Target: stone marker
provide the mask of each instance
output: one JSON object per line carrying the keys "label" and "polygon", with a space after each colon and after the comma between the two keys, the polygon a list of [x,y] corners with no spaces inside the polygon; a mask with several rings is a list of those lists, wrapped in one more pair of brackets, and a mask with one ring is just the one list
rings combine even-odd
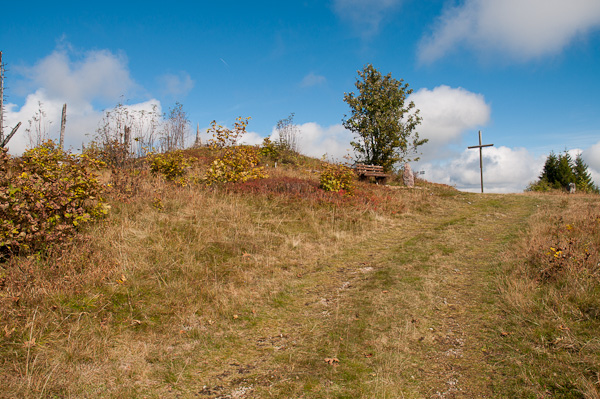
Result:
{"label": "stone marker", "polygon": [[404,167],[403,178],[404,185],[410,188],[414,187],[414,175],[409,164],[405,163]]}

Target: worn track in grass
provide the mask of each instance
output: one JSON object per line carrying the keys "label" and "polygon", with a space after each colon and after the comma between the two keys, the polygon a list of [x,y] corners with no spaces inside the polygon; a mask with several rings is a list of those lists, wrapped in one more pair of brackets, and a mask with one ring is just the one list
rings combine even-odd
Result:
{"label": "worn track in grass", "polygon": [[[449,200],[444,209],[407,215],[386,231],[343,250],[334,257],[323,259],[289,282],[285,289],[275,295],[269,307],[259,309],[265,316],[255,321],[255,329],[264,335],[259,337],[246,330],[236,341],[249,373],[229,372],[228,377],[210,381],[216,386],[230,385],[229,397],[386,398],[451,398],[502,397],[503,380],[510,377],[493,363],[491,354],[504,350],[501,314],[497,306],[498,297],[495,282],[503,272],[499,254],[510,249],[510,244],[535,207],[535,199],[521,195],[506,196],[459,194]],[[215,397],[228,394],[222,389]],[[209,388],[205,397],[211,397]]]}
{"label": "worn track in grass", "polygon": [[[168,213],[158,215],[162,230],[151,224],[122,242],[124,249],[146,248],[122,255],[116,282],[99,283],[74,294],[47,298],[32,314],[22,342],[38,342],[31,352],[16,339],[5,358],[6,371],[21,397],[169,397],[217,399],[268,398],[442,398],[506,397],[502,387],[513,371],[495,360],[507,347],[496,282],[502,275],[501,254],[509,249],[540,198],[524,195],[486,195],[446,192],[444,197],[424,202],[420,210],[401,216],[381,218],[379,227],[353,241],[348,239],[349,231],[339,230],[340,238],[316,244],[298,239],[299,250],[279,255],[274,262],[257,250],[225,265],[199,262],[189,251],[199,232],[188,227],[197,225],[197,207],[185,208],[194,216],[188,221],[180,211],[175,222]],[[223,212],[225,225],[245,216],[240,204],[233,204]],[[178,244],[167,248],[157,232]],[[420,191],[421,199],[434,198],[432,192]],[[285,260],[287,254],[304,258]],[[224,267],[232,268],[230,278]],[[323,256],[323,247],[332,250]],[[239,227],[235,234],[247,233]],[[244,228],[254,227],[247,221]]]}

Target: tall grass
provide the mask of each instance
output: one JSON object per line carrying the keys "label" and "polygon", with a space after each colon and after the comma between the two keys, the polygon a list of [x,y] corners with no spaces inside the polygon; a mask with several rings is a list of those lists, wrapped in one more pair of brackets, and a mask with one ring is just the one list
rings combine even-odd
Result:
{"label": "tall grass", "polygon": [[506,308],[508,326],[507,339],[516,350],[509,350],[501,363],[517,371],[519,378],[513,390],[523,396],[542,397],[550,396],[600,398],[600,281],[600,202],[597,196],[576,196],[556,195],[543,198],[548,201],[539,207],[538,212],[530,219],[528,230],[523,236],[516,251],[506,254],[505,261],[512,266],[501,285]]}
{"label": "tall grass", "polygon": [[240,348],[244,327],[258,325],[269,316],[269,309],[284,304],[292,283],[318,265],[318,259],[332,255],[345,246],[359,242],[375,231],[382,229],[401,213],[432,202],[435,198],[426,194],[362,185],[354,197],[320,191],[316,175],[303,169],[279,169],[271,171],[271,179],[213,187],[198,185],[175,185],[142,171],[126,179],[127,196],[115,191],[110,199],[111,213],[102,223],[91,226],[62,251],[43,256],[15,257],[0,266],[0,356],[3,391],[1,397],[133,397],[138,396],[163,397],[184,384],[202,390],[193,373],[207,373],[220,367],[220,359],[235,357],[230,352]]}

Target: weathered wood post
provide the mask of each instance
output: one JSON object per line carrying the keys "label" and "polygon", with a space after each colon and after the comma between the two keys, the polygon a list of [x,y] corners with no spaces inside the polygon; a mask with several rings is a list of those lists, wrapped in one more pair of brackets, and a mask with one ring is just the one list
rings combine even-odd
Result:
{"label": "weathered wood post", "polygon": [[4,142],[4,137],[3,124],[4,116],[3,95],[3,86],[4,76],[3,69],[4,71],[2,60],[2,53],[0,50],[0,143]]}
{"label": "weathered wood post", "polygon": [[64,138],[66,122],[66,112],[67,106],[66,102],[63,106],[62,111],[61,123],[60,136],[59,146],[61,150],[64,150]]}
{"label": "weathered wood post", "polygon": [[17,131],[21,125],[21,122],[17,122],[19,123],[14,127],[9,135],[0,142],[0,148],[4,148]]}
{"label": "weathered wood post", "polygon": [[197,128],[196,132],[195,145],[196,147],[200,146],[201,142],[200,143],[199,128],[199,123],[197,123]]}

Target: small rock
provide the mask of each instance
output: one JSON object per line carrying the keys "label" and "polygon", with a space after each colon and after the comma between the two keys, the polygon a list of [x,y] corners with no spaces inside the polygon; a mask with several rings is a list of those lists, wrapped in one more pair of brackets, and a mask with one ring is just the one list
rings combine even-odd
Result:
{"label": "small rock", "polygon": [[406,163],[405,163],[404,167],[403,178],[404,185],[410,188],[414,187],[414,175],[411,169],[410,164]]}

